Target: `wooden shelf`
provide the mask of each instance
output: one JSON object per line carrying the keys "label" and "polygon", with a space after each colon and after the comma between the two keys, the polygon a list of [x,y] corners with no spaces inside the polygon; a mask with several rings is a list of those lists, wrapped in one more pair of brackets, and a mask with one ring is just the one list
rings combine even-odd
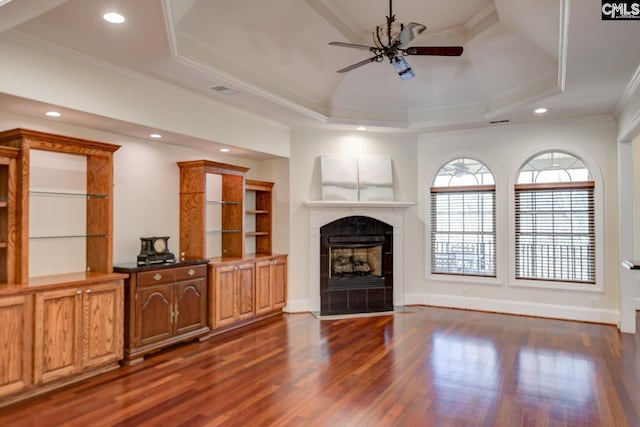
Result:
{"label": "wooden shelf", "polygon": [[246,214],[271,214],[271,211],[267,210],[245,210]]}
{"label": "wooden shelf", "polygon": [[267,232],[253,231],[251,232],[247,232],[246,231],[245,236],[267,236],[271,233]]}

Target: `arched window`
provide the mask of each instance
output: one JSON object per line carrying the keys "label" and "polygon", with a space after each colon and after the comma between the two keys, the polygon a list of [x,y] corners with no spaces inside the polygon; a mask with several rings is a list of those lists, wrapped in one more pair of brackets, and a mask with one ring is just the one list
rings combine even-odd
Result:
{"label": "arched window", "polygon": [[457,274],[495,277],[496,273],[495,181],[493,175],[483,163],[469,158],[458,158],[444,165],[438,172],[430,189],[431,201],[431,272],[435,274]]}
{"label": "arched window", "polygon": [[595,252],[594,183],[589,170],[581,160],[571,154],[555,151],[543,153],[532,158],[520,169],[515,190],[516,279],[528,279],[586,283],[595,283]]}

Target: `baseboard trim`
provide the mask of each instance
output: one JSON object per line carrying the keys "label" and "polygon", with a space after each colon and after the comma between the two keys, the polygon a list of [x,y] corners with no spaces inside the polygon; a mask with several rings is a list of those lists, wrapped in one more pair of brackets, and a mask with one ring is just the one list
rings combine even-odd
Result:
{"label": "baseboard trim", "polygon": [[288,313],[297,313],[310,312],[312,311],[309,305],[309,301],[305,299],[303,300],[288,300],[287,305],[283,308],[283,312]]}
{"label": "baseboard trim", "polygon": [[508,300],[502,300],[472,297],[459,297],[450,295],[414,293],[405,295],[405,305],[426,305],[442,307],[455,308],[520,315],[599,323],[618,325],[619,321],[619,312],[615,310],[602,309],[562,305],[537,303]]}

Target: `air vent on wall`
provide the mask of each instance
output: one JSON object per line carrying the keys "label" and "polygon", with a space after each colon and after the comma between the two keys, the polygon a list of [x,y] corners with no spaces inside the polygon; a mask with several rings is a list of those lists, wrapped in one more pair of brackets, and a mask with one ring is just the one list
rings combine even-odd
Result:
{"label": "air vent on wall", "polygon": [[239,93],[239,91],[229,88],[223,85],[218,85],[216,86],[212,86],[211,89],[218,92],[228,96],[230,95],[234,95]]}

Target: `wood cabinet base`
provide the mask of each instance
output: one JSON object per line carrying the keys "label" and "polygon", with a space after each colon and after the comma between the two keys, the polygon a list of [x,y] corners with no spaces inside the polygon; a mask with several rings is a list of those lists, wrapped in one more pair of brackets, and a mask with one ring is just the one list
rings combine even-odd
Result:
{"label": "wood cabinet base", "polygon": [[0,408],[11,405],[15,403],[47,393],[52,392],[61,388],[119,368],[120,364],[117,362],[113,362],[84,372],[80,374],[62,378],[39,386],[27,389],[22,392],[7,396],[3,396],[0,400]]}
{"label": "wood cabinet base", "polygon": [[171,339],[167,339],[161,342],[150,344],[146,346],[129,349],[125,349],[124,358],[121,363],[126,366],[130,366],[135,365],[144,361],[144,356],[163,349],[168,346],[179,343],[196,340],[203,341],[209,338],[210,328],[207,326]]}

